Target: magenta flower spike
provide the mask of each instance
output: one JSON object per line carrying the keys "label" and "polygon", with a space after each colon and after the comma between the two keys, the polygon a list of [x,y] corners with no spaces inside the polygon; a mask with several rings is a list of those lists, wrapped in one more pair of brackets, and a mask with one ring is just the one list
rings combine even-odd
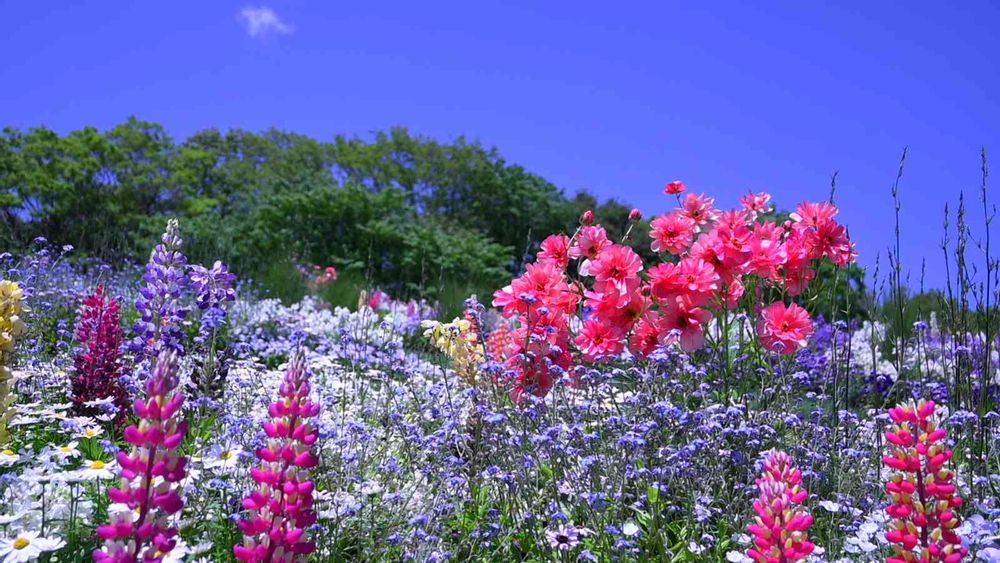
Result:
{"label": "magenta flower spike", "polygon": [[250,472],[258,487],[245,499],[243,505],[249,512],[248,517],[240,522],[239,526],[244,535],[244,542],[233,547],[237,560],[249,562],[290,562],[305,561],[305,556],[315,550],[315,543],[307,539],[306,529],[316,521],[316,515],[312,509],[314,484],[308,477],[307,470],[317,465],[318,461],[312,447],[317,439],[317,431],[307,420],[318,415],[319,405],[309,401],[310,388],[304,354],[298,353],[291,359],[279,390],[279,398],[268,407],[271,418],[263,427],[268,439],[266,445],[256,452],[261,464]]}
{"label": "magenta flower spike", "polygon": [[75,332],[75,339],[80,345],[74,354],[74,373],[72,381],[72,398],[75,412],[87,415],[99,414],[100,410],[86,403],[111,397],[118,410],[114,421],[123,425],[127,418],[129,399],[126,391],[119,380],[122,368],[121,351],[123,335],[120,323],[120,304],[118,300],[105,294],[104,286],[98,286],[93,294],[82,301]]}
{"label": "magenta flower spike", "polygon": [[754,547],[748,550],[747,555],[758,563],[789,563],[804,560],[816,547],[808,540],[808,528],[813,524],[813,518],[802,504],[808,499],[808,493],[802,486],[802,473],[795,467],[793,459],[786,452],[772,451],[764,462],[764,472],[756,482],[760,493],[759,499],[754,502],[753,507],[757,515],[755,523],[748,525],[748,530],[754,537]]}
{"label": "magenta flower spike", "polygon": [[938,427],[934,416],[935,402],[922,400],[916,404],[912,402],[901,404],[888,410],[894,425],[885,435],[889,445],[889,453],[883,459],[883,463],[894,472],[885,487],[892,503],[885,510],[893,518],[884,537],[893,545],[894,555],[886,559],[888,563],[926,562],[931,563],[957,563],[969,554],[956,530],[960,523],[955,510],[963,505],[963,499],[956,494],[955,473],[947,467],[954,453],[945,445],[946,431]]}
{"label": "magenta flower spike", "polygon": [[125,438],[132,446],[131,453],[119,452],[117,459],[121,468],[121,487],[109,489],[108,494],[112,502],[126,505],[129,509],[112,515],[110,523],[97,527],[97,534],[106,543],[92,554],[94,561],[123,563],[160,561],[174,548],[178,531],[168,520],[184,506],[179,484],[185,475],[186,457],[179,455],[178,449],[187,431],[187,423],[181,419],[180,410],[185,398],[176,389],[178,382],[178,366],[176,352],[165,348],[158,356],[153,374],[145,381],[145,396],[137,399],[133,408],[140,424],[129,426],[124,433]]}

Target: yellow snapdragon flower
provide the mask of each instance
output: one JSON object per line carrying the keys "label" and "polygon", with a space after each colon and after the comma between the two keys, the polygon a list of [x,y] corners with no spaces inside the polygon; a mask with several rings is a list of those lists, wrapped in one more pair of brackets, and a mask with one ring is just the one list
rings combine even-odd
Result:
{"label": "yellow snapdragon flower", "polygon": [[456,373],[471,385],[475,383],[478,365],[485,361],[485,352],[479,336],[470,320],[462,318],[457,318],[447,324],[431,320],[422,321],[421,326],[425,328],[423,335],[431,341],[433,345],[452,360]]}

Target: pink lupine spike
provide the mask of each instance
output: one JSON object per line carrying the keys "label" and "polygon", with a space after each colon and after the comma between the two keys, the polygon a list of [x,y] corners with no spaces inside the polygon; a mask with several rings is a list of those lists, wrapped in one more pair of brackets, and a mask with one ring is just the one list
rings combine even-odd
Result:
{"label": "pink lupine spike", "polygon": [[[109,489],[109,498],[115,502],[125,502],[133,509],[117,516],[113,523],[99,528],[99,536],[105,540],[101,548],[93,552],[94,561],[148,561],[161,560],[175,547],[177,530],[168,526],[168,517],[182,509],[183,505],[179,487],[170,484],[183,480],[186,461],[177,451],[186,429],[185,423],[176,420],[180,404],[167,416],[157,405],[176,403],[177,372],[178,366],[175,352],[166,348],[158,357],[153,372],[145,382],[148,401],[136,400],[136,413],[141,415],[138,426],[131,426],[125,430],[126,438],[133,446],[130,454],[119,452],[118,457],[121,467],[121,487]],[[167,484],[153,488],[153,478],[162,475]]]}
{"label": "pink lupine spike", "polygon": [[956,495],[955,474],[945,467],[954,454],[943,443],[947,433],[939,427],[934,414],[935,405],[933,401],[921,401],[902,404],[890,409],[889,413],[894,425],[887,434],[916,437],[907,442],[889,440],[891,453],[883,458],[883,463],[895,472],[886,487],[891,503],[885,510],[892,519],[885,537],[896,553],[886,561],[901,563],[916,561],[935,563],[960,561],[969,553],[954,530],[960,524],[954,509],[962,506],[962,498]]}
{"label": "pink lupine spike", "polygon": [[814,520],[802,504],[808,497],[808,493],[801,486],[802,476],[789,455],[783,452],[771,451],[764,460],[764,471],[757,481],[760,497],[752,506],[758,515],[757,522],[748,525],[747,529],[754,537],[755,549],[749,549],[746,554],[757,563],[789,563],[803,560],[816,549],[807,537],[808,529]]}
{"label": "pink lupine spike", "polygon": [[279,396],[267,409],[273,420],[264,423],[263,429],[268,438],[267,445],[256,450],[260,466],[251,469],[251,476],[258,486],[244,501],[243,505],[250,513],[248,517],[240,521],[239,526],[244,535],[244,542],[233,547],[234,556],[241,561],[305,561],[304,556],[315,550],[315,545],[306,539],[306,529],[315,522],[315,515],[311,509],[314,484],[306,478],[304,470],[315,466],[319,462],[309,447],[315,442],[316,434],[303,419],[318,414],[318,405],[309,402],[308,376],[304,356],[300,353],[292,357],[279,390]]}

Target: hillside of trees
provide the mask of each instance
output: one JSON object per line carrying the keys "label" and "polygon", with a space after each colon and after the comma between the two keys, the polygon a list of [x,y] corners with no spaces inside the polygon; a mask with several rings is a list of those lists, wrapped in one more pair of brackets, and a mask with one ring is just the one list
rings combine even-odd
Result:
{"label": "hillside of trees", "polygon": [[[620,240],[629,228],[629,204],[612,199],[603,202],[583,190],[572,195],[519,165],[507,162],[495,149],[461,138],[445,143],[397,128],[365,138],[338,136],[328,142],[274,129],[263,132],[206,129],[178,142],[160,124],[132,119],[105,132],[89,127],[60,135],[44,127],[21,130],[6,127],[0,135],[0,248],[23,252],[37,236],[109,262],[144,261],[169,217],[179,217],[191,260],[199,262],[223,259],[238,274],[277,288],[295,272],[295,264],[335,265],[342,274],[400,295],[459,300],[471,293],[488,294],[504,284],[532,257],[540,240],[552,233],[574,231],[583,210],[592,209],[611,237]],[[849,301],[856,307],[864,294],[864,276],[856,267],[838,278],[843,287],[826,290],[815,309],[829,314]],[[634,226],[629,243],[645,258],[649,259],[648,218]]]}
{"label": "hillside of trees", "polygon": [[0,142],[0,248],[23,249],[38,235],[111,262],[143,258],[169,216],[180,217],[193,260],[220,257],[243,275],[258,275],[285,261],[333,265],[344,271],[357,270],[378,285],[408,292],[433,293],[443,279],[473,279],[480,283],[499,284],[520,266],[526,252],[546,234],[573,229],[581,210],[592,207],[610,225],[626,226],[629,207],[613,200],[600,204],[586,192],[571,198],[543,178],[503,159],[497,151],[460,138],[450,144],[416,136],[399,127],[368,140],[340,136],[328,142],[272,129],[264,132],[203,130],[180,142],[173,139],[162,125],[132,119],[105,132],[89,127],[62,136],[42,126],[25,131],[4,128]]}

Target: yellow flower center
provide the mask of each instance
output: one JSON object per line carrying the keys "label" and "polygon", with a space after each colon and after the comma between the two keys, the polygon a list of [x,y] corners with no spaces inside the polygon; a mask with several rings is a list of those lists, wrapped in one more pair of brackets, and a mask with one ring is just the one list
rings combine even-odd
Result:
{"label": "yellow flower center", "polygon": [[27,538],[19,537],[13,542],[14,549],[19,550],[23,549],[31,543]]}
{"label": "yellow flower center", "polygon": [[220,455],[221,459],[226,460],[230,459],[233,455],[231,451],[227,450]]}
{"label": "yellow flower center", "polygon": [[2,450],[2,454],[7,456],[11,456],[15,455],[15,452],[9,449]]}
{"label": "yellow flower center", "polygon": [[104,468],[106,464],[102,461],[100,460],[96,460],[91,463],[91,469],[94,469],[99,470]]}
{"label": "yellow flower center", "polygon": [[64,446],[60,448],[60,451],[64,453],[70,453],[72,452],[72,448],[69,446]]}
{"label": "yellow flower center", "polygon": [[93,437],[97,435],[96,431],[92,429],[88,429],[84,431],[84,435],[87,437]]}

